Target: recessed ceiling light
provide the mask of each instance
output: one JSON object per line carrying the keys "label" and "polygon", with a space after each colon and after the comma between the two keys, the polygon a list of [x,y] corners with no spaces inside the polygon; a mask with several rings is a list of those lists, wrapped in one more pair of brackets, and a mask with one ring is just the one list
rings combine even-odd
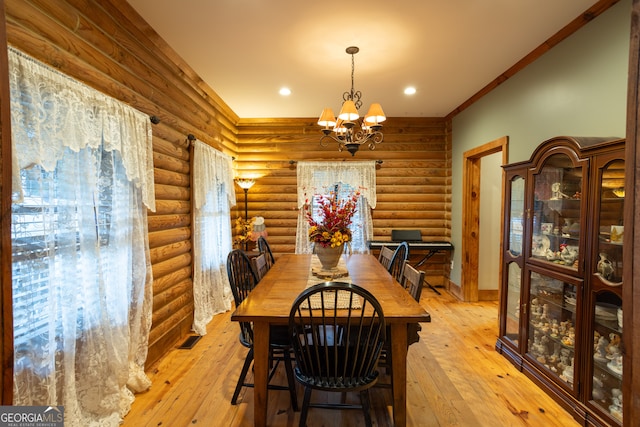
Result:
{"label": "recessed ceiling light", "polygon": [[289,96],[291,94],[291,90],[288,88],[284,87],[279,90],[280,95],[285,96]]}
{"label": "recessed ceiling light", "polygon": [[416,88],[411,86],[404,88],[404,94],[407,95],[414,95],[416,92]]}

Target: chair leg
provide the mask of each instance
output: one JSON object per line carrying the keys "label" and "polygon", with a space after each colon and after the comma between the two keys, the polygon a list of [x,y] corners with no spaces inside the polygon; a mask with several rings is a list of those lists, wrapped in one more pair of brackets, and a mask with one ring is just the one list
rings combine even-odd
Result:
{"label": "chair leg", "polygon": [[310,387],[305,387],[303,402],[301,410],[300,418],[299,427],[306,427],[306,423],[310,401],[311,394],[312,390]]}
{"label": "chair leg", "polygon": [[239,396],[241,390],[244,385],[246,376],[253,360],[254,356],[253,348],[250,348],[247,354],[242,370],[235,389],[231,402],[232,405],[236,405],[238,396]]}
{"label": "chair leg", "polygon": [[365,419],[365,425],[368,427],[372,427],[371,410],[371,406],[369,392],[369,388],[364,390],[360,391],[360,397],[363,411]]}
{"label": "chair leg", "polygon": [[298,402],[297,404],[296,384],[293,372],[291,354],[288,349],[285,349],[284,354],[284,361],[287,379],[290,395],[292,407],[295,412],[299,411]]}

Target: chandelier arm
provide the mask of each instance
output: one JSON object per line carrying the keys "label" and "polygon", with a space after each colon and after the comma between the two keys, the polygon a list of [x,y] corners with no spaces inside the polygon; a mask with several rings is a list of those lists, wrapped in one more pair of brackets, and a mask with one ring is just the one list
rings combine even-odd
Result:
{"label": "chandelier arm", "polygon": [[369,141],[368,146],[369,150],[374,150],[377,144],[379,144],[383,142],[384,137],[383,133],[379,131],[374,131],[376,132],[371,133],[369,137]]}
{"label": "chandelier arm", "polygon": [[321,146],[326,147],[327,147],[330,142],[336,142],[339,144],[345,144],[344,140],[332,134],[328,134],[330,135],[323,135],[320,140],[320,142]]}

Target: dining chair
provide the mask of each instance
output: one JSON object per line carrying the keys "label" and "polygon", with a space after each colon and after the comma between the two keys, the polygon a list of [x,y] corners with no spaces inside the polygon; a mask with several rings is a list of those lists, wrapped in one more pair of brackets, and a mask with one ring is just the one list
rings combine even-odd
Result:
{"label": "dining chair", "polygon": [[[424,281],[425,272],[417,269],[410,265],[408,260],[404,260],[403,272],[400,283],[415,300],[419,302]],[[379,365],[385,368],[385,371],[392,376],[392,371],[391,350],[390,343],[386,342],[381,353]],[[419,323],[411,323],[407,325],[407,344],[408,346],[419,341],[419,331],[423,330]],[[390,384],[380,384],[381,386],[390,387]],[[387,335],[391,332],[387,329]]]}
{"label": "dining chair", "polygon": [[257,281],[259,282],[269,270],[269,266],[267,262],[267,258],[265,253],[259,253],[261,254],[250,259],[255,272]]}
{"label": "dining chair", "polygon": [[267,264],[269,269],[275,262],[275,260],[269,244],[265,237],[264,236],[260,236],[257,241],[258,251],[264,253],[265,253]]}
{"label": "dining chair", "polygon": [[[288,334],[288,326],[272,326],[270,330],[270,360],[275,362],[269,374],[269,381],[273,376],[281,360],[284,362],[288,386],[273,385],[269,384],[267,388],[278,390],[289,390],[293,411],[298,411],[297,397],[295,387],[295,382],[293,374],[292,351]],[[258,284],[258,279],[247,255],[241,250],[237,249],[230,252],[227,259],[227,272],[236,307],[240,305],[243,301]],[[246,377],[254,359],[253,336],[253,326],[251,322],[239,322],[240,328],[239,342],[249,349],[246,356],[231,402],[234,406],[243,387],[253,387],[252,383],[246,382]]]}
{"label": "dining chair", "polygon": [[405,260],[404,263],[402,277],[400,281],[401,285],[407,290],[414,299],[418,302],[420,301],[421,294],[424,283],[425,277],[425,271],[419,270],[410,265],[408,260]]}
{"label": "dining chair", "polygon": [[[402,279],[400,283],[419,304],[425,277],[425,271],[419,270],[410,265],[407,259],[404,266]],[[419,331],[423,330],[419,323],[410,323],[408,326],[408,346],[419,341]]]}
{"label": "dining chair", "polygon": [[389,273],[399,282],[401,281],[404,266],[405,262],[408,258],[409,254],[409,247],[407,242],[405,240],[399,244],[394,253],[388,268]]}
{"label": "dining chair", "polygon": [[[305,387],[299,425],[305,427],[309,408],[342,409],[362,409],[366,426],[372,426],[369,389],[376,384],[379,374],[377,363],[379,355],[386,338],[386,329],[383,311],[377,299],[368,291],[354,284],[341,282],[324,282],[305,289],[294,301],[289,316],[289,333],[296,360],[294,374],[297,381]],[[320,390],[328,392],[359,392],[361,404],[316,402],[311,402],[312,390]]]}
{"label": "dining chair", "polygon": [[394,254],[394,250],[393,250],[388,247],[383,245],[380,250],[379,256],[378,257],[378,261],[388,270],[391,264],[392,259]]}

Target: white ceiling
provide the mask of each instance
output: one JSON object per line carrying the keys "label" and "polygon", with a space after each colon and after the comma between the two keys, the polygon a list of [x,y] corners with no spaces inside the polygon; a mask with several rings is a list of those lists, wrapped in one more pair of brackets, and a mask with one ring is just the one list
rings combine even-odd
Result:
{"label": "white ceiling", "polygon": [[[317,1],[283,0],[127,0],[156,31],[241,118],[316,117],[327,106],[339,111],[343,93],[351,87],[351,56],[344,51],[349,46],[358,46],[360,51],[355,57],[355,89],[362,91],[363,111],[373,102],[380,102],[388,117],[443,117],[453,110],[594,4],[595,0],[355,0],[349,2],[331,0]],[[403,93],[404,87],[414,85],[418,92],[410,97]],[[277,93],[283,85],[291,89],[291,95],[285,98]]]}

